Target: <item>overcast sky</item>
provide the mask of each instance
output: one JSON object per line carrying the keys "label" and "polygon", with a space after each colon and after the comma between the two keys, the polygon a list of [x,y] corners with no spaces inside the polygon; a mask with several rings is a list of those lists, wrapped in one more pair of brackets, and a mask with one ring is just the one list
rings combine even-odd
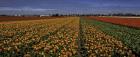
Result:
{"label": "overcast sky", "polygon": [[19,13],[30,14],[40,14],[53,13],[57,13],[55,12],[60,13],[113,13],[111,12],[119,13],[117,12],[130,13],[128,12],[133,13],[140,14],[140,0],[0,0],[0,14],[15,14]]}

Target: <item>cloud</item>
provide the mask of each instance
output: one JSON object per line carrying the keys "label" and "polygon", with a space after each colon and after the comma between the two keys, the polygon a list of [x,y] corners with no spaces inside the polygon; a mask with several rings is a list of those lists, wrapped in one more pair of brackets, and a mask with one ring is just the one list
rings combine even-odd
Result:
{"label": "cloud", "polygon": [[6,7],[0,7],[0,10],[19,10],[32,11],[52,11],[57,9],[48,9],[40,8],[36,8],[26,7],[18,8]]}

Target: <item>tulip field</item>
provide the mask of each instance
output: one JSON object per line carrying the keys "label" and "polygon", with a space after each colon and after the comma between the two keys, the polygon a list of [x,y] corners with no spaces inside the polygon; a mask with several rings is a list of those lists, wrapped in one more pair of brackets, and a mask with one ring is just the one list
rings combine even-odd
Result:
{"label": "tulip field", "polygon": [[[140,53],[140,44],[140,30],[118,25],[108,23],[95,20],[85,17],[66,17],[56,18],[56,17],[51,19],[51,18],[48,19],[44,17],[43,19],[30,20],[10,21],[9,22],[3,21],[5,22],[0,22],[0,57],[138,57]],[[125,31],[128,30],[130,31]],[[122,32],[117,32],[120,31]],[[124,31],[123,29],[124,27]]]}

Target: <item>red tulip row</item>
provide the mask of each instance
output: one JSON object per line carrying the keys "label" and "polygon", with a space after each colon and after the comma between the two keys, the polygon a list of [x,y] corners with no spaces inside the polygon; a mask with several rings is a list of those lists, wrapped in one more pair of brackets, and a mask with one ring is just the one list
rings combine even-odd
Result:
{"label": "red tulip row", "polygon": [[88,18],[94,19],[105,22],[113,23],[116,24],[123,25],[127,26],[132,27],[140,28],[140,19],[138,18],[126,18],[112,17],[95,17],[92,16]]}

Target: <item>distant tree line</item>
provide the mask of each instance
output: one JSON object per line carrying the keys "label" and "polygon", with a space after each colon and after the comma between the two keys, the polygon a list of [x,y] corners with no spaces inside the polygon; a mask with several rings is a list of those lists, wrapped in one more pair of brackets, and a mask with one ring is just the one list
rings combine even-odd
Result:
{"label": "distant tree line", "polygon": [[[58,13],[54,14],[44,15],[45,16],[140,16],[140,14],[127,13],[123,14],[125,13],[118,13],[106,14],[59,14]],[[0,15],[1,16],[24,16],[22,17],[27,16],[42,16],[40,15]]]}

